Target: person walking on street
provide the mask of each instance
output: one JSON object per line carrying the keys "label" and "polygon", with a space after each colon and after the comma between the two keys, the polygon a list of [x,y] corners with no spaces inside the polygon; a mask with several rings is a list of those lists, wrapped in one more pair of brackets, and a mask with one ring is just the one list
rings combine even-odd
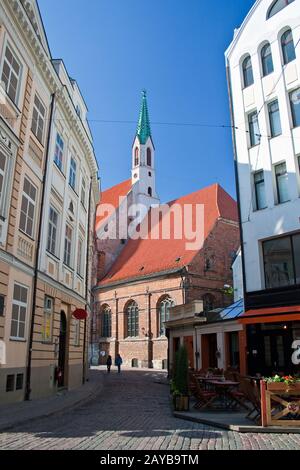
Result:
{"label": "person walking on street", "polygon": [[115,361],[115,363],[118,368],[118,373],[122,372],[121,371],[121,366],[122,362],[123,362],[121,357],[120,354],[117,354]]}
{"label": "person walking on street", "polygon": [[106,362],[107,368],[107,372],[110,373],[110,371],[112,363],[112,359],[110,355],[109,355]]}

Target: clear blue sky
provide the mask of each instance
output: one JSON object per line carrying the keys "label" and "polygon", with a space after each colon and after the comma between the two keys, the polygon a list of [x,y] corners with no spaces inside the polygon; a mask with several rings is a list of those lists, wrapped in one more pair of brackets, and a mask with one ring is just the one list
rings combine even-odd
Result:
{"label": "clear blue sky", "polygon": [[[147,89],[149,112],[152,123],[152,133],[156,150],[157,189],[163,203],[218,181],[231,195],[235,196],[232,144],[230,129],[219,129],[183,126],[158,125],[154,122],[230,124],[224,56],[224,51],[232,40],[234,28],[239,26],[255,0],[38,0],[53,57],[63,58],[70,75],[77,80],[89,109],[89,120],[137,121],[142,89]],[[99,163],[103,190],[130,177],[131,157],[131,148],[137,124],[91,122],[96,153]]]}

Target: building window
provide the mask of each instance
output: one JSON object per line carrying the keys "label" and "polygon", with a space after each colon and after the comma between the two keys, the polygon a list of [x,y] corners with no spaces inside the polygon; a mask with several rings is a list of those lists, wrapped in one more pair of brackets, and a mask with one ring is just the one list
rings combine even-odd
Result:
{"label": "building window", "polygon": [[158,323],[159,327],[159,336],[165,336],[166,331],[165,324],[169,319],[170,315],[170,308],[174,306],[175,304],[173,300],[169,297],[166,298],[160,302],[158,310],[159,315],[159,319]]}
{"label": "building window", "polygon": [[295,50],[292,32],[289,28],[282,36],[281,39],[282,52],[283,56],[283,61],[285,65],[289,63],[294,60],[295,60],[296,56],[295,54]]}
{"label": "building window", "polygon": [[24,374],[21,373],[16,375],[16,390],[22,390],[23,388],[23,384]]}
{"label": "building window", "polygon": [[272,17],[287,6],[295,0],[276,0],[271,6],[269,10],[267,15],[267,19],[271,18]]}
{"label": "building window", "polygon": [[300,88],[290,93],[290,100],[291,110],[292,114],[293,126],[296,127],[300,126]]}
{"label": "building window", "polygon": [[250,56],[247,56],[244,60],[242,65],[243,75],[244,88],[251,86],[254,82],[252,65],[251,58]]}
{"label": "building window", "polygon": [[84,178],[82,178],[81,193],[81,205],[82,203],[83,207],[85,207],[86,201],[86,182]]}
{"label": "building window", "polygon": [[62,171],[63,165],[63,156],[64,146],[64,142],[59,133],[57,133],[55,149],[54,161],[58,168]]}
{"label": "building window", "polygon": [[248,117],[248,122],[250,139],[250,143],[251,147],[258,145],[260,142],[260,138],[261,138],[258,120],[258,115],[256,111],[254,112],[249,114]]}
{"label": "building window", "polygon": [[54,299],[48,296],[45,296],[44,303],[44,314],[42,330],[42,342],[52,343],[52,326],[54,307]]}
{"label": "building window", "polygon": [[283,237],[263,242],[263,251],[265,274],[265,280],[266,288],[276,288],[298,284],[300,283],[300,233],[292,236]]}
{"label": "building window", "polygon": [[83,273],[82,274],[83,254],[83,243],[82,239],[79,239],[78,242],[77,263],[77,275],[78,273],[81,277]]}
{"label": "building window", "polygon": [[272,73],[274,70],[272,55],[271,47],[272,46],[268,43],[263,46],[261,53],[262,67],[263,75],[264,77]]}
{"label": "building window", "polygon": [[152,189],[150,186],[148,189],[148,194],[151,198],[152,196]]}
{"label": "building window", "polygon": [[43,141],[43,137],[45,118],[46,111],[44,106],[41,101],[38,97],[39,96],[35,95],[34,102],[32,120],[32,125],[31,129],[34,135],[36,136],[40,143],[44,142]]}
{"label": "building window", "polygon": [[19,228],[30,237],[33,237],[34,223],[34,216],[35,206],[36,202],[37,190],[27,178],[25,177],[24,181],[21,208],[20,221]]}
{"label": "building window", "polygon": [[147,166],[150,166],[151,168],[152,164],[152,158],[151,149],[149,148],[147,148]]}
{"label": "building window", "polygon": [[134,166],[138,166],[139,162],[139,150],[137,146],[135,149],[134,162]]}
{"label": "building window", "polygon": [[28,288],[15,283],[14,287],[12,307],[11,334],[10,332],[12,338],[21,339],[25,339],[25,327],[27,307],[27,302]]}
{"label": "building window", "polygon": [[72,236],[72,230],[70,226],[68,225],[66,225],[65,235],[64,252],[64,263],[68,266],[72,265],[71,264],[71,256]]}
{"label": "building window", "polygon": [[58,222],[58,214],[56,210],[52,207],[50,207],[49,216],[48,231],[47,250],[54,255],[56,255],[57,250],[56,243],[57,238]]}
{"label": "building window", "polygon": [[8,376],[7,374],[6,385],[6,392],[10,392],[14,391],[15,383],[15,376],[13,374],[9,374]]}
{"label": "building window", "polygon": [[77,167],[75,159],[72,157],[71,156],[70,166],[69,181],[69,185],[73,188],[71,189],[75,190],[76,184],[76,169]]}
{"label": "building window", "polygon": [[74,346],[79,347],[80,345],[80,320],[74,319],[75,328],[74,335]]}
{"label": "building window", "polygon": [[130,337],[138,337],[139,335],[139,309],[137,303],[133,301],[128,306],[126,311],[127,319],[127,336]]}
{"label": "building window", "polygon": [[7,157],[0,149],[0,201],[4,190],[5,178],[6,171],[7,167]]}
{"label": "building window", "polygon": [[21,66],[19,62],[16,58],[9,46],[7,44],[5,53],[4,58],[2,73],[2,77],[1,79],[5,86],[6,93],[15,104],[17,104],[18,94],[21,78]]}
{"label": "building window", "polygon": [[275,137],[281,134],[282,133],[280,115],[278,100],[274,100],[274,101],[268,104],[268,108],[269,118],[270,125],[271,137]]}
{"label": "building window", "polygon": [[213,296],[210,294],[205,294],[202,299],[203,301],[203,306],[204,312],[207,312],[213,310],[215,302],[214,296]]}
{"label": "building window", "polygon": [[112,318],[111,311],[111,310],[109,306],[105,306],[102,311],[101,318],[101,336],[104,338],[110,338],[112,334],[112,323],[111,316]]}
{"label": "building window", "polygon": [[256,205],[256,209],[259,210],[263,209],[267,207],[266,198],[265,188],[264,173],[263,171],[259,171],[254,174],[254,181]]}
{"label": "building window", "polygon": [[81,119],[82,115],[81,109],[79,105],[77,103],[76,108],[76,112],[79,118]]}
{"label": "building window", "polygon": [[288,180],[288,175],[286,167],[286,163],[282,163],[280,164],[275,166],[275,170],[276,182],[277,191],[278,203],[283,203],[289,201]]}

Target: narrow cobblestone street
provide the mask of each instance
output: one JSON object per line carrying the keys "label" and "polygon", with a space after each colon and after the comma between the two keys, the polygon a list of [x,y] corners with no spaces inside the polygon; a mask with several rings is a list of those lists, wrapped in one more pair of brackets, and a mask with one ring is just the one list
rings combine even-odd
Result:
{"label": "narrow cobblestone street", "polygon": [[73,410],[50,417],[37,420],[14,428],[9,431],[0,434],[0,449],[48,449],[53,450],[58,449],[139,450],[161,450],[244,449],[267,449],[271,450],[280,449],[300,449],[300,435],[290,434],[241,434],[214,428],[208,426],[176,419],[172,415],[169,402],[168,387],[165,382],[165,374],[152,371],[124,371],[119,376],[114,370],[109,377],[103,370],[98,372],[103,375],[104,388],[96,399]]}

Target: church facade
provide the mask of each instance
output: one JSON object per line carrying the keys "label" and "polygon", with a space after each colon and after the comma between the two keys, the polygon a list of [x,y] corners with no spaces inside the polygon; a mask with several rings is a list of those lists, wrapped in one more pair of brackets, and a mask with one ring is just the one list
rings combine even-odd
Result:
{"label": "church facade", "polygon": [[[91,338],[94,363],[105,364],[108,353],[114,359],[117,353],[121,354],[125,365],[131,367],[150,367],[162,369],[167,367],[168,353],[168,342],[165,322],[169,320],[169,311],[172,306],[186,304],[196,300],[202,300],[204,310],[227,305],[232,301],[224,292],[224,284],[232,285],[232,261],[239,246],[239,234],[236,202],[219,185],[215,184],[165,204],[161,204],[156,190],[155,173],[155,149],[151,133],[146,94],[143,92],[137,130],[132,149],[132,165],[131,178],[103,192],[98,206],[95,230],[97,250],[97,285],[93,288],[95,306],[92,321]],[[200,243],[191,243],[193,236],[199,239]],[[185,227],[190,224],[191,235]]]}

